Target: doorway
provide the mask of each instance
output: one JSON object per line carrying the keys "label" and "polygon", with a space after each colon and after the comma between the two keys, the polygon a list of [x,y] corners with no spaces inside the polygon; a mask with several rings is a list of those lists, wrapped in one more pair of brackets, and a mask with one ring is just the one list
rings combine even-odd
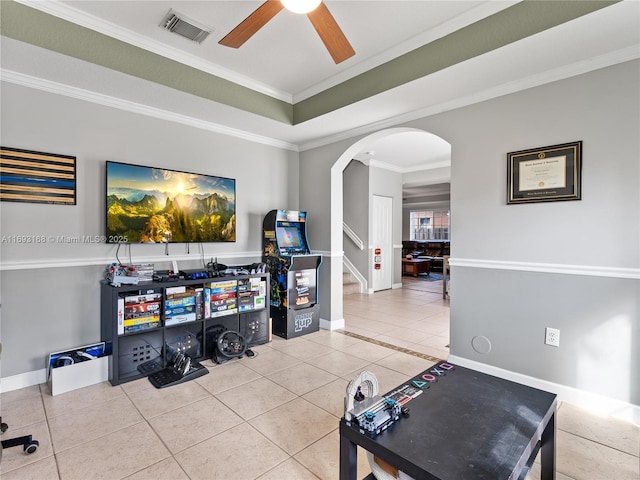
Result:
{"label": "doorway", "polygon": [[393,255],[392,231],[393,219],[392,213],[393,198],[377,195],[372,195],[371,229],[373,253],[372,287],[374,292],[392,288]]}
{"label": "doorway", "polygon": [[[409,144],[406,134],[411,133],[419,134],[425,138],[428,146],[415,150],[431,156],[411,168],[404,168],[408,172],[403,175],[403,182],[422,182],[424,170],[437,173],[437,178],[424,183],[441,183],[450,181],[451,146],[446,140],[424,130],[406,127],[398,127],[382,130],[368,135],[352,144],[340,155],[331,168],[331,205],[330,209],[331,255],[325,261],[330,264],[330,295],[331,313],[330,318],[321,324],[322,328],[335,329],[344,328],[343,296],[342,281],[344,258],[344,209],[352,205],[345,206],[343,194],[343,173],[348,164],[355,158],[366,165],[383,166],[378,160],[388,147],[387,139],[394,138],[401,140],[405,147]],[[388,264],[391,270],[392,290],[402,285],[401,267],[402,245],[404,222],[404,212],[400,212],[394,220],[390,256]],[[369,278],[364,279],[366,291],[373,293],[371,273],[375,268],[369,268],[361,273]],[[365,249],[373,260],[371,238],[365,244]],[[358,156],[367,156],[371,162],[365,163]],[[403,154],[396,154],[395,158],[401,163]],[[434,156],[433,144],[440,153]],[[370,212],[360,212],[366,215],[370,221]]]}

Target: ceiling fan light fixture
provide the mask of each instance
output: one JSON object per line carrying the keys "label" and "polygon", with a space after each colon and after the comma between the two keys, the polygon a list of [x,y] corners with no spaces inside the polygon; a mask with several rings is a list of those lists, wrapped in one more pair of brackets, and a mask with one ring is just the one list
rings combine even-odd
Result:
{"label": "ceiling fan light fixture", "polygon": [[288,10],[294,13],[302,14],[306,14],[314,10],[318,7],[322,0],[280,0],[283,6]]}

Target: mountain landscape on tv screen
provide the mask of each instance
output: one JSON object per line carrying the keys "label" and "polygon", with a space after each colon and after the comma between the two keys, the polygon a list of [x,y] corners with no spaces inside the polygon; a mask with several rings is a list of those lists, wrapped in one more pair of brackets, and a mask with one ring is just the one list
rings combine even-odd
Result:
{"label": "mountain landscape on tv screen", "polygon": [[235,205],[224,194],[214,193],[206,195],[181,193],[171,196],[165,192],[145,192],[138,190],[110,189],[107,199],[107,236],[126,237],[129,243],[206,242],[218,242],[235,241]]}

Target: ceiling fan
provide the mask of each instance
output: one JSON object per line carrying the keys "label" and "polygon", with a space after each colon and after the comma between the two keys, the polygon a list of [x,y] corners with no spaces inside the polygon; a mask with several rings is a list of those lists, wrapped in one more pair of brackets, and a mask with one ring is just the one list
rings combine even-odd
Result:
{"label": "ceiling fan", "polygon": [[349,42],[325,4],[320,0],[267,0],[223,38],[218,43],[222,45],[234,48],[238,48],[242,45],[278,13],[284,8],[296,13],[302,13],[307,15],[334,61],[337,64],[353,56],[355,52]]}

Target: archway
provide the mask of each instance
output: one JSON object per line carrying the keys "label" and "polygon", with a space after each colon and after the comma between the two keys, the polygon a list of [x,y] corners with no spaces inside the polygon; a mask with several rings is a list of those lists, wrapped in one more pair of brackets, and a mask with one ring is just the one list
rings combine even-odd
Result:
{"label": "archway", "polygon": [[358,140],[343,152],[331,168],[331,197],[330,201],[331,217],[331,236],[330,240],[331,252],[330,260],[331,264],[331,297],[330,301],[331,309],[330,321],[325,321],[321,324],[322,328],[333,329],[344,328],[342,276],[343,248],[343,223],[344,217],[343,210],[344,206],[343,197],[343,173],[348,164],[360,153],[380,139],[407,132],[420,132],[435,137],[449,145],[445,140],[421,129],[406,127],[398,127],[379,131],[366,136]]}

